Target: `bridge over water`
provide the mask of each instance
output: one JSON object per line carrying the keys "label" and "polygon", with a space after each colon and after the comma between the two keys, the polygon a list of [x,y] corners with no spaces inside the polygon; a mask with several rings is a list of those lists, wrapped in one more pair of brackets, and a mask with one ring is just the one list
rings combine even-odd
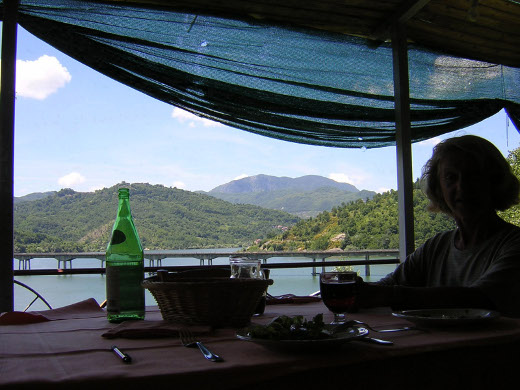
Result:
{"label": "bridge over water", "polygon": [[[198,259],[201,266],[212,266],[215,258],[229,258],[230,256],[242,254],[251,258],[260,259],[263,264],[268,264],[268,260],[272,258],[291,258],[288,262],[280,264],[269,263],[269,268],[283,268],[312,267],[315,274],[317,267],[344,265],[365,265],[365,275],[370,276],[370,265],[383,264],[399,264],[399,250],[392,249],[390,250],[368,250],[346,251],[339,250],[327,251],[273,251],[251,252],[223,251],[162,251],[144,250],[144,256],[150,270],[155,270],[162,265],[162,259],[180,259],[187,258]],[[105,265],[105,252],[59,252],[57,253],[14,253],[14,259],[19,261],[17,274],[31,274],[31,260],[41,258],[53,258],[57,260],[57,270],[61,273],[81,273],[72,271],[72,261],[82,259],[99,259],[103,270]],[[294,259],[301,258],[311,259],[313,262],[300,262]],[[328,260],[335,257],[336,261]]]}

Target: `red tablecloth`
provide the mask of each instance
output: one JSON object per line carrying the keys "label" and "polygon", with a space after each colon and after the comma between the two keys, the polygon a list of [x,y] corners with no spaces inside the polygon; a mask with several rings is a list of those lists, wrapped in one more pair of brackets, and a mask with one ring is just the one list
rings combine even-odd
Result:
{"label": "red tablecloth", "polygon": [[[417,389],[447,387],[457,384],[466,388],[493,387],[516,376],[520,338],[520,320],[503,317],[484,326],[459,328],[442,328],[394,333],[370,333],[375,337],[394,341],[394,346],[381,346],[358,341],[348,343],[337,349],[317,351],[273,351],[251,342],[237,340],[234,329],[210,329],[198,327],[201,340],[226,360],[220,364],[206,361],[198,350],[183,347],[176,337],[135,339],[125,338],[109,339],[101,336],[118,326],[107,322],[105,313],[93,299],[64,308],[40,313],[50,321],[21,325],[0,325],[0,388],[88,388],[97,390],[116,386],[122,389],[160,386],[185,389],[240,388],[263,388],[291,382],[302,388],[330,387],[335,383],[346,388],[413,388]],[[310,318],[318,313],[324,313],[326,321],[333,317],[321,302],[301,304],[268,305],[264,316],[253,317],[253,322],[264,323],[278,315],[304,315]],[[355,313],[350,316],[380,328],[412,325],[405,320],[393,317],[388,310],[379,309]],[[131,364],[124,364],[109,348],[114,344],[131,355],[133,360]],[[155,307],[148,307],[143,327],[161,319],[160,311]]]}

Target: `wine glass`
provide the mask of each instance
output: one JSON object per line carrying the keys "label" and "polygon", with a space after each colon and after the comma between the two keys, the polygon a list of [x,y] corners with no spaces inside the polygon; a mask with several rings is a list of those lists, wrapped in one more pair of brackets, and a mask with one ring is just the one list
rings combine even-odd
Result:
{"label": "wine glass", "polygon": [[331,325],[338,325],[346,322],[346,315],[345,313],[355,308],[356,302],[356,297],[357,289],[356,285],[357,273],[352,271],[338,272],[330,271],[332,272],[324,272],[320,274],[320,288],[322,300],[326,306],[334,315],[334,319]]}

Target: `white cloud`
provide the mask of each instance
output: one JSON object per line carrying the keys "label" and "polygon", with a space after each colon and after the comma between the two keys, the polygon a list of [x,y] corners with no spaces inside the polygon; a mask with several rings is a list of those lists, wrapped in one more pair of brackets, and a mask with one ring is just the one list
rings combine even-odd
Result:
{"label": "white cloud", "polygon": [[44,55],[34,61],[29,61],[17,60],[17,65],[16,74],[17,72],[16,90],[17,96],[42,100],[66,85],[71,80],[71,76],[67,69],[61,64],[56,57],[52,57],[47,55]]}
{"label": "white cloud", "polygon": [[174,182],[173,182],[172,186],[180,189],[184,189],[186,188],[186,184],[184,182],[180,181],[176,181]]}
{"label": "white cloud", "polygon": [[233,179],[234,180],[239,180],[250,176],[246,174],[242,174],[238,176]]}
{"label": "white cloud", "polygon": [[204,118],[200,117],[182,109],[175,107],[172,112],[171,116],[176,119],[182,123],[188,122],[189,127],[194,127],[196,124],[196,122],[201,122],[204,126],[208,127],[219,126],[223,126],[223,124]]}
{"label": "white cloud", "polygon": [[82,183],[86,181],[86,178],[79,173],[77,172],[72,172],[58,179],[58,184],[65,187],[69,188]]}
{"label": "white cloud", "polygon": [[348,171],[350,172],[348,175],[344,173],[329,173],[328,178],[336,181],[342,183],[347,183],[353,185],[359,189],[367,189],[371,187],[370,183],[372,183],[372,174],[361,169],[355,168],[349,168]]}
{"label": "white cloud", "polygon": [[417,144],[421,145],[430,146],[434,146],[441,142],[442,140],[438,137],[434,137],[420,142]]}
{"label": "white cloud", "polygon": [[388,188],[381,187],[377,189],[376,188],[375,192],[380,193],[380,194],[386,192],[390,191],[392,189]]}
{"label": "white cloud", "polygon": [[328,178],[341,183],[346,183],[353,184],[354,180],[347,175],[342,173],[330,173]]}

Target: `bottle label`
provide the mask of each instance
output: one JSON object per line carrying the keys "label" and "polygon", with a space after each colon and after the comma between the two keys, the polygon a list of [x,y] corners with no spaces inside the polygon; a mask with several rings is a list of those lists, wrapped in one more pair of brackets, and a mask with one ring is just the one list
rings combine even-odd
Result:
{"label": "bottle label", "polygon": [[115,245],[123,243],[126,239],[126,237],[125,233],[120,230],[114,230],[112,236],[111,241],[111,245]]}
{"label": "bottle label", "polygon": [[107,304],[107,311],[110,313],[120,313],[120,298],[119,294],[120,290],[119,285],[120,287],[119,272],[119,267],[106,267],[106,282]]}
{"label": "bottle label", "polygon": [[107,266],[106,271],[107,313],[121,313],[137,311],[144,311],[144,289],[141,284],[144,277],[144,272],[142,264],[138,265],[131,261],[129,265],[121,266]]}

